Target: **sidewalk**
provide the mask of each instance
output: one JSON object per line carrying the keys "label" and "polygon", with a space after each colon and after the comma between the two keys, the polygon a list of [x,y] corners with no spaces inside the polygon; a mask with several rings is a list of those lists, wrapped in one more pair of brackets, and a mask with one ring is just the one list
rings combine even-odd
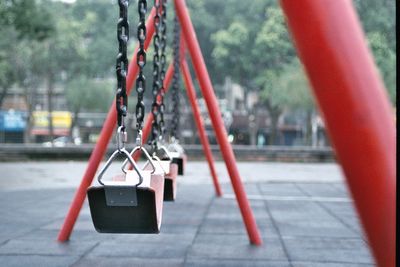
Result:
{"label": "sidewalk", "polygon": [[83,162],[25,162],[21,163],[0,163],[0,266],[210,266],[319,266],[371,266],[373,262],[342,179],[340,170],[336,164],[239,163],[239,167],[264,243],[261,247],[249,246],[247,235],[223,164],[218,162],[217,169],[222,183],[224,198],[215,198],[206,162],[189,162],[185,176],[180,176],[177,199],[174,203],[164,202],[163,222],[160,235],[126,235],[98,234],[93,227],[86,202],[70,240],[67,244],[59,244],[55,240],[75,191],[73,187],[77,185],[87,164]]}

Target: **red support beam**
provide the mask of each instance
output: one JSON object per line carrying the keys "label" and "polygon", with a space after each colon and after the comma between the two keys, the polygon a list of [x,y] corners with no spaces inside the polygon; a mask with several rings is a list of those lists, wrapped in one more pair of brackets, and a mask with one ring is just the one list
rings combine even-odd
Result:
{"label": "red support beam", "polygon": [[200,139],[203,146],[203,150],[207,159],[211,174],[215,190],[218,197],[222,196],[222,191],[218,179],[211,150],[208,139],[206,135],[205,129],[197,101],[196,94],[189,68],[188,64],[185,58],[183,52],[183,56],[181,62],[181,69],[183,76],[185,84],[186,90],[193,112],[193,117],[194,117]]}
{"label": "red support beam", "polygon": [[241,181],[234,154],[231,146],[228,141],[227,134],[219,107],[203,57],[199,46],[194,28],[192,24],[186,4],[184,0],[174,0],[176,12],[179,19],[182,30],[183,36],[191,57],[196,75],[200,85],[200,88],[206,103],[214,130],[221,150],[222,155],[226,164],[231,181],[248,235],[251,243],[255,245],[261,245],[262,241],[254,216]]}
{"label": "red support beam", "polygon": [[395,230],[396,146],[395,126],[391,106],[383,84],[379,76],[354,8],[350,0],[321,1],[309,0],[298,1],[281,0],[281,5],[284,11],[300,57],[304,65],[325,122],[330,137],[345,174],[349,188],[353,198],[372,251],[379,266],[395,266]]}
{"label": "red support beam", "polygon": [[[64,242],[68,240],[72,231],[86,196],[86,190],[91,184],[101,161],[105,154],[109,142],[115,127],[117,118],[115,100],[110,108],[98,140],[90,157],[89,162],[79,187],[75,194],[73,201],[58,236],[58,242]],[[137,46],[128,68],[127,85],[127,94],[129,95],[138,72],[138,69],[136,61]],[[154,18],[155,10],[154,7],[151,11],[146,23],[147,33],[147,37],[144,45],[146,50],[151,42],[154,31]]]}

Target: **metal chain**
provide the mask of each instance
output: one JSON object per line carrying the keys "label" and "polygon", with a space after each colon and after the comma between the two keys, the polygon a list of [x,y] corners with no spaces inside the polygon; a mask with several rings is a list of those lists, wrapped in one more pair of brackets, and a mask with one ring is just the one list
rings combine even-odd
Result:
{"label": "metal chain", "polygon": [[180,57],[179,52],[180,54],[180,27],[178,19],[175,14],[174,23],[174,38],[173,45],[174,69],[172,89],[172,111],[173,115],[172,122],[171,137],[175,139],[179,139],[178,132],[180,118],[179,109],[179,78],[180,80],[179,73]]}
{"label": "metal chain", "polygon": [[137,36],[139,43],[139,48],[137,52],[137,64],[139,68],[139,73],[136,79],[136,89],[138,96],[136,108],[136,126],[138,133],[138,137],[141,136],[141,131],[143,127],[143,123],[145,112],[145,106],[143,100],[145,90],[146,86],[146,82],[145,77],[143,73],[143,69],[146,63],[146,52],[144,48],[144,44],[146,37],[146,31],[145,18],[147,10],[147,0],[139,0],[138,3],[139,23],[137,29]]}
{"label": "metal chain", "polygon": [[149,142],[152,146],[153,151],[157,151],[157,140],[159,133],[158,117],[159,113],[159,107],[158,98],[160,87],[160,38],[161,17],[160,2],[162,0],[154,0],[154,5],[156,12],[154,18],[154,23],[155,33],[153,39],[154,48],[153,67],[153,81],[152,90],[153,98],[152,109],[151,111],[153,115],[152,128],[152,133]]}
{"label": "metal chain", "polygon": [[161,54],[160,61],[161,67],[160,78],[160,82],[161,88],[160,86],[159,105],[159,125],[160,137],[161,141],[165,132],[165,125],[164,118],[165,106],[164,101],[165,91],[164,82],[166,71],[165,72],[166,62],[166,57],[165,53],[166,45],[166,30],[167,32],[166,23],[166,18],[167,10],[166,3],[167,5],[167,0],[161,0],[162,2],[161,25],[162,32],[161,43]]}
{"label": "metal chain", "polygon": [[119,51],[116,60],[117,91],[116,96],[116,102],[117,116],[118,126],[123,126],[122,130],[125,131],[124,118],[127,113],[127,102],[126,83],[126,79],[128,68],[127,49],[127,45],[129,38],[128,8],[129,0],[118,0],[119,8],[119,19],[117,25],[117,37],[119,44]]}

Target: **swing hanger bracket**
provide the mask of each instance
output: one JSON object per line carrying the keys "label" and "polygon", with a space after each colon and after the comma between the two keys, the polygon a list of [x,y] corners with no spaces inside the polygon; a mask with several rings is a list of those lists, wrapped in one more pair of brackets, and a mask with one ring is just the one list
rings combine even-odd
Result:
{"label": "swing hanger bracket", "polygon": [[143,143],[142,142],[142,130],[139,130],[136,138],[136,146],[142,147]]}
{"label": "swing hanger bracket", "polygon": [[117,130],[117,136],[116,134],[117,140],[117,148],[119,152],[122,152],[123,149],[125,149],[125,145],[127,142],[127,134],[125,126],[119,126]]}

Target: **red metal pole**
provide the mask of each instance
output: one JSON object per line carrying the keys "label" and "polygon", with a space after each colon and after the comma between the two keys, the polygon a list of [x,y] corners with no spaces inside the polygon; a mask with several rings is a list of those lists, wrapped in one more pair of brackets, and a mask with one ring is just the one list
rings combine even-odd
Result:
{"label": "red metal pole", "polygon": [[201,142],[203,146],[203,150],[207,159],[211,174],[215,190],[218,197],[222,196],[222,191],[220,185],[218,181],[216,170],[214,165],[214,161],[207,136],[206,135],[204,126],[199,107],[197,102],[195,90],[190,73],[189,67],[184,56],[181,61],[181,70],[184,78],[186,90],[188,97],[192,107],[193,112],[193,116],[195,120]]}
{"label": "red metal pole", "polygon": [[[68,240],[83,204],[86,196],[86,190],[91,184],[100,163],[104,155],[116,124],[116,111],[115,100],[109,110],[109,111],[105,121],[98,141],[94,149],[91,154],[88,165],[79,187],[75,194],[73,201],[58,236],[58,242],[64,242]],[[138,71],[136,60],[136,52],[139,47],[136,47],[134,55],[131,60],[128,68],[127,85],[127,94],[129,94],[131,90]],[[154,30],[153,20],[154,20],[155,9],[153,8],[146,22],[147,32],[147,37],[145,43],[145,48],[149,47]]]}
{"label": "red metal pole", "polygon": [[351,0],[320,1],[310,0],[297,1],[282,0],[281,4],[285,14],[300,56],[304,64],[315,95],[325,120],[326,126],[343,169],[352,195],[378,266],[395,266],[395,233],[396,143],[395,128],[390,104],[382,82],[379,76],[371,54],[368,50],[364,35]]}
{"label": "red metal pole", "polygon": [[[142,138],[143,143],[145,143],[151,131],[152,123],[153,119],[153,115],[150,111],[143,127]],[[165,76],[164,83],[165,93],[167,92],[171,83],[173,75],[174,69],[174,67],[172,63],[171,63],[168,68]],[[135,154],[133,158],[136,162],[139,158],[141,153],[139,152]],[[130,166],[129,164],[129,168],[132,168],[131,164]]]}
{"label": "red metal pole", "polygon": [[209,113],[224,160],[226,164],[231,181],[238,203],[251,244],[261,245],[262,241],[254,216],[241,181],[234,154],[231,146],[228,141],[227,134],[215,94],[204,61],[190,17],[184,0],[174,0],[176,12],[178,16],[181,26],[183,35],[193,62],[195,72],[199,82],[202,93],[206,102]]}

